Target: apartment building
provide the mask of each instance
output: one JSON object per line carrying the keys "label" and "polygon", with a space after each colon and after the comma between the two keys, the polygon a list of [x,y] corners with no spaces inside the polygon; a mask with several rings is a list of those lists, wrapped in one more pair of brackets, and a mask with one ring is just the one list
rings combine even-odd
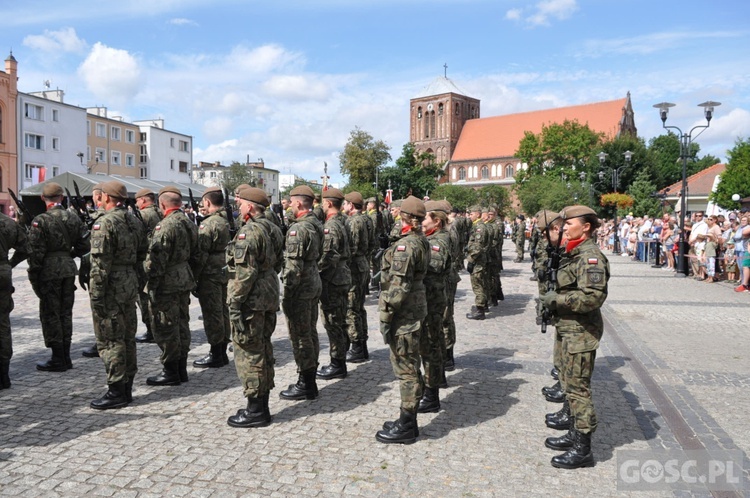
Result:
{"label": "apartment building", "polygon": [[89,173],[135,178],[141,177],[137,162],[139,152],[138,139],[140,130],[137,125],[125,122],[120,116],[109,117],[107,107],[92,107],[86,109],[87,115],[85,128],[87,140],[87,147],[82,162]]}
{"label": "apartment building", "polygon": [[18,182],[17,149],[18,145],[17,132],[17,100],[18,96],[17,85],[17,62],[11,53],[5,61],[5,71],[0,71],[0,211],[7,214],[9,208],[13,202],[8,192],[8,188],[17,189]]}
{"label": "apartment building", "polygon": [[[267,168],[263,160],[259,159],[256,163],[248,161],[243,165],[247,170],[250,176],[251,181],[255,183],[257,187],[262,189],[272,198],[272,202],[276,203],[280,201],[279,195],[280,189],[279,187],[280,175],[278,170]],[[231,167],[222,165],[218,162],[213,163],[201,162],[194,166],[191,173],[192,177],[192,182],[203,185],[207,187],[214,186],[218,186],[223,187],[224,177],[229,171]]]}
{"label": "apartment building", "polygon": [[141,178],[146,178],[157,181],[171,181],[179,183],[190,183],[191,179],[192,152],[193,148],[191,136],[165,129],[163,119],[133,121],[139,129],[138,154],[138,166]]}

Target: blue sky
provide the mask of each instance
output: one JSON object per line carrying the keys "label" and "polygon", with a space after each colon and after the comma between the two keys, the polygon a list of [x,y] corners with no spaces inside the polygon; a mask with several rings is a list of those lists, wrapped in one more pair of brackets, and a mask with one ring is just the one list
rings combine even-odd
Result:
{"label": "blue sky", "polygon": [[194,136],[194,159],[212,162],[263,158],[268,167],[310,178],[319,177],[326,161],[334,181],[340,181],[337,156],[356,125],[390,145],[394,161],[409,138],[408,102],[448,66],[448,77],[471,96],[480,99],[482,117],[621,98],[630,90],[639,134],[647,140],[664,132],[653,104],[664,101],[676,102],[667,122],[686,130],[704,120],[698,104],[710,99],[721,102],[711,126],[698,139],[703,154],[710,153],[723,160],[737,138],[750,136],[750,3],[745,0],[690,1],[646,0],[290,0],[264,1],[236,0],[147,0],[98,1],[2,0],[1,39],[19,62],[19,90],[26,92],[42,90],[45,79],[66,92],[66,102],[84,107],[101,105],[127,120],[165,118],[167,128]]}

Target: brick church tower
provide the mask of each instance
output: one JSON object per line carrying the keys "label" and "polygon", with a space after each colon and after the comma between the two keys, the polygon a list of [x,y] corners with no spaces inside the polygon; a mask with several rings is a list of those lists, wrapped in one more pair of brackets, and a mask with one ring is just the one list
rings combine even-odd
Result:
{"label": "brick church tower", "polygon": [[444,76],[437,78],[432,82],[416,97],[410,100],[410,140],[415,146],[417,152],[428,152],[434,155],[438,164],[444,164],[451,159],[454,150],[461,134],[463,127],[467,120],[480,117],[480,100],[468,96],[455,85],[452,80]]}

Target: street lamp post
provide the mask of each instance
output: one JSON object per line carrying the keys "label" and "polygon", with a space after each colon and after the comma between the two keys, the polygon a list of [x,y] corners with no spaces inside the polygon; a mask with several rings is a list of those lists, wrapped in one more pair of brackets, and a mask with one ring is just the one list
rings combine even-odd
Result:
{"label": "street lamp post", "polygon": [[666,122],[668,114],[670,108],[676,105],[672,103],[664,102],[655,105],[652,107],[659,109],[661,119],[664,129],[672,129],[677,131],[680,142],[680,157],[682,164],[682,177],[680,207],[680,218],[679,222],[680,230],[680,234],[678,246],[678,258],[676,276],[686,277],[689,273],[689,267],[686,256],[685,226],[687,181],[687,162],[693,138],[693,132],[697,130],[704,130],[710,126],[710,122],[713,116],[714,108],[722,104],[718,102],[708,101],[698,105],[704,108],[704,114],[707,124],[694,126],[688,133],[683,133],[681,129],[675,126],[667,126]]}
{"label": "street lamp post", "polygon": [[[626,168],[630,166],[633,154],[631,151],[627,150],[623,153],[626,163],[618,168],[612,167],[612,187],[615,193],[618,192],[620,173]],[[617,205],[615,205],[614,233],[613,254],[620,254],[620,250],[618,210]],[[597,156],[600,163],[600,168],[603,168],[608,154],[604,152],[600,152]],[[603,179],[603,171],[599,171],[600,179]]]}

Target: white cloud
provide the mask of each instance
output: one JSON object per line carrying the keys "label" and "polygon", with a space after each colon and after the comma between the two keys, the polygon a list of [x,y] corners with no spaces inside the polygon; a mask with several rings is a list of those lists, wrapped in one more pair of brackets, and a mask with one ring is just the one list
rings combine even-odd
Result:
{"label": "white cloud", "polygon": [[266,73],[275,70],[290,69],[299,68],[304,66],[305,61],[301,54],[288,51],[276,44],[268,44],[259,47],[250,49],[244,46],[240,46],[234,47],[228,56],[224,59],[223,64],[231,68],[236,72],[242,71],[246,71],[251,75],[259,73]]}
{"label": "white cloud", "polygon": [[505,19],[516,21],[520,20],[521,18],[522,13],[522,9],[514,8],[516,9],[511,9],[507,11],[505,15]]}
{"label": "white cloud", "polygon": [[71,27],[67,27],[56,31],[45,30],[43,35],[27,35],[24,39],[22,44],[34,50],[38,50],[43,52],[58,53],[62,52],[81,53],[87,48],[86,42],[77,36],[75,29]]}
{"label": "white cloud", "polygon": [[198,26],[197,22],[190,19],[184,18],[173,18],[168,21],[168,25],[169,24],[180,26]]}
{"label": "white cloud", "polygon": [[618,38],[606,40],[596,39],[585,41],[578,56],[601,57],[613,54],[638,55],[646,55],[670,49],[679,48],[687,44],[692,44],[700,40],[720,38],[733,38],[746,36],[746,33],[736,32],[725,32],[715,31],[711,32],[681,31],[673,31],[669,32],[660,32],[625,38]]}
{"label": "white cloud", "polygon": [[577,0],[544,0],[539,2],[532,7],[527,9],[516,8],[508,10],[505,15],[506,19],[514,21],[523,21],[531,27],[542,26],[550,26],[553,20],[561,21],[570,18],[574,12],[578,10]]}
{"label": "white cloud", "polygon": [[85,82],[87,87],[97,98],[101,98],[104,102],[121,103],[131,100],[138,92],[140,87],[144,82],[141,77],[141,70],[135,57],[124,50],[112,48],[98,42],[94,46],[85,60],[78,68],[78,74]]}
{"label": "white cloud", "polygon": [[327,85],[320,81],[316,81],[309,77],[298,75],[282,75],[272,77],[262,85],[262,89],[269,96],[286,100],[306,101],[310,100],[325,101],[329,96],[330,90]]}
{"label": "white cloud", "polygon": [[233,121],[229,117],[223,116],[217,116],[206,121],[202,128],[204,134],[211,140],[220,140],[225,138],[232,133],[233,125]]}

